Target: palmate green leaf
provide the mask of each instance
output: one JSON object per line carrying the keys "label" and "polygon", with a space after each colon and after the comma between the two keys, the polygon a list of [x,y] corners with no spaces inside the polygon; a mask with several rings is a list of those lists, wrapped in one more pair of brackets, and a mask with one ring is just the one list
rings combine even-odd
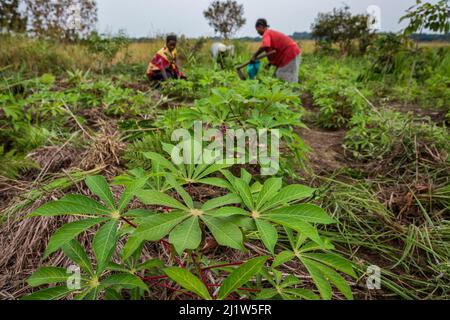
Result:
{"label": "palmate green leaf", "polygon": [[327,279],[321,271],[321,269],[317,266],[320,266],[320,263],[318,263],[312,260],[305,258],[300,259],[307,269],[320,293],[322,299],[326,300],[330,300],[332,297],[332,289]]}
{"label": "palmate green leaf", "polygon": [[93,270],[92,265],[88,256],[86,252],[79,242],[76,240],[71,240],[71,241],[67,243],[62,246],[62,249],[65,255],[70,258],[73,262],[77,264],[81,269],[90,274],[93,275]]}
{"label": "palmate green leaf", "polygon": [[231,191],[233,190],[233,188],[230,183],[225,180],[221,178],[213,177],[209,178],[206,178],[198,180],[198,183],[209,185],[225,189]]}
{"label": "palmate green leaf", "polygon": [[80,234],[98,224],[108,220],[107,218],[95,218],[91,219],[87,219],[73,222],[65,224],[52,235],[48,244],[44,255],[44,259],[48,257],[51,254],[56,251],[79,235]]}
{"label": "palmate green leaf", "polygon": [[254,210],[254,203],[253,196],[251,192],[250,188],[243,180],[236,178],[234,181],[234,186],[242,200],[242,201],[249,210]]}
{"label": "palmate green leaf", "polygon": [[256,231],[257,229],[253,218],[241,215],[234,215],[232,216],[219,218],[222,220],[233,224],[245,231]]}
{"label": "palmate green leaf", "polygon": [[75,203],[71,201],[58,200],[44,204],[33,212],[27,217],[46,216],[65,216],[69,215],[82,216],[91,216],[106,215],[110,215],[110,211],[105,209],[101,209],[97,207],[87,206],[81,203]]}
{"label": "palmate green leaf", "polygon": [[65,268],[51,267],[41,267],[33,273],[27,281],[30,286],[34,287],[42,285],[47,284],[59,283],[66,282],[70,275]]}
{"label": "palmate green leaf", "polygon": [[141,270],[148,270],[154,268],[159,268],[164,266],[164,263],[159,259],[151,259],[139,264],[136,268],[136,270],[140,271]]}
{"label": "palmate green leaf", "polygon": [[168,182],[177,192],[182,198],[186,205],[191,209],[195,208],[194,207],[193,201],[191,197],[179,183],[175,180],[173,176],[169,175],[165,175],[166,179]]}
{"label": "palmate green leaf", "polygon": [[75,290],[73,290],[68,288],[67,285],[62,285],[64,286],[59,286],[43,289],[26,296],[25,296],[20,300],[40,300],[45,301],[54,300],[58,300],[67,296]]}
{"label": "palmate green leaf", "polygon": [[352,263],[346,259],[336,254],[328,253],[303,253],[302,256],[312,260],[316,260],[337,270],[342,272],[355,278],[357,277],[353,269]]}
{"label": "palmate green leaf", "polygon": [[203,211],[207,211],[221,207],[233,204],[238,204],[241,202],[241,198],[237,195],[232,193],[221,197],[214,198],[204,203],[201,209]]}
{"label": "palmate green leaf", "polygon": [[[215,164],[210,165],[203,169],[199,167],[195,170],[194,174],[194,178],[197,180],[201,179],[219,171],[230,167],[233,165],[229,164],[225,164],[227,163],[219,164],[215,163]],[[226,160],[225,158],[224,161]]]}
{"label": "palmate green leaf", "polygon": [[194,293],[200,297],[205,300],[210,300],[212,299],[204,283],[190,272],[184,269],[175,267],[170,267],[163,270],[167,276],[177,283],[182,287],[190,292]]}
{"label": "palmate green leaf", "polygon": [[123,260],[125,260],[129,258],[136,252],[140,249],[141,245],[144,241],[144,240],[138,237],[135,237],[131,236],[126,243],[123,248],[121,252],[121,256]]}
{"label": "palmate green leaf", "polygon": [[77,194],[69,194],[60,199],[60,201],[62,201],[66,203],[71,203],[83,206],[92,208],[93,211],[96,212],[107,214],[111,211],[105,207],[100,203],[86,196]]}
{"label": "palmate green leaf", "polygon": [[256,210],[258,210],[268,201],[274,197],[281,188],[282,186],[282,179],[280,178],[269,178],[264,184],[258,196],[258,198],[256,202]]}
{"label": "palmate green leaf", "polygon": [[106,301],[119,301],[123,300],[123,298],[121,294],[115,290],[108,288],[105,290],[104,299]]}
{"label": "palmate green leaf", "polygon": [[108,184],[106,180],[103,176],[92,176],[86,178],[85,182],[89,189],[95,194],[108,206],[112,209],[116,208],[115,207],[115,204],[114,199]]}
{"label": "palmate green leaf", "polygon": [[338,273],[330,268],[322,264],[317,264],[316,266],[325,277],[327,279],[332,283],[333,283],[338,290],[349,300],[353,300],[353,295],[350,287],[346,280]]}
{"label": "palmate green leaf", "polygon": [[173,173],[175,173],[179,170],[174,166],[174,164],[159,154],[154,152],[145,152],[144,155],[147,158],[155,162],[163,168],[167,169]]}
{"label": "palmate green leaf", "polygon": [[273,255],[275,246],[278,240],[278,233],[275,227],[270,223],[266,221],[259,219],[255,219],[255,223],[262,241],[268,250],[269,250]]}
{"label": "palmate green leaf", "polygon": [[324,243],[319,235],[318,230],[314,226],[300,218],[293,215],[292,216],[286,215],[268,215],[263,217],[277,224],[279,224],[292,229],[307,237],[318,244],[324,247]]}
{"label": "palmate green leaf", "polygon": [[209,213],[207,214],[209,215],[217,218],[222,217],[228,217],[237,215],[249,217],[250,213],[247,211],[241,208],[237,207],[223,207]]}
{"label": "palmate green leaf", "polygon": [[137,288],[141,289],[145,291],[149,291],[148,287],[141,279],[136,276],[129,273],[121,273],[115,274],[110,276],[101,282],[101,288],[116,287],[127,289],[132,289]]}
{"label": "palmate green leaf", "polygon": [[178,224],[190,216],[183,212],[173,212],[169,214],[158,214],[148,218],[142,221],[142,222],[134,232],[132,237],[140,238],[141,240],[154,241],[159,241],[165,236]]}
{"label": "palmate green leaf", "polygon": [[[318,245],[318,244],[311,241],[302,244],[300,243],[297,246],[298,251],[303,254],[304,253],[310,252],[318,250],[334,250],[335,246],[331,243],[329,239],[325,238],[324,240],[323,238],[323,245]],[[300,237],[299,239],[298,237],[298,242],[300,242]]]}
{"label": "palmate green leaf", "polygon": [[253,276],[259,273],[267,259],[268,258],[263,256],[250,260],[239,267],[232,272],[226,279],[223,283],[219,291],[217,298],[218,300],[222,300],[228,297],[231,293],[235,291],[243,285],[247,283]]}
{"label": "palmate green leaf", "polygon": [[199,221],[197,216],[193,216],[186,220],[174,228],[170,233],[169,238],[169,242],[174,245],[175,249],[179,254],[183,253],[187,248],[192,250],[197,249],[200,245],[202,237],[202,233],[200,228]]}
{"label": "palmate green leaf", "polygon": [[109,261],[105,269],[109,271],[124,272],[129,272],[129,269],[126,267],[112,261]]}
{"label": "palmate green leaf", "polygon": [[336,223],[336,221],[329,216],[323,209],[318,206],[311,204],[300,204],[298,205],[288,206],[277,209],[270,212],[265,215],[269,217],[276,216],[285,216],[289,219],[289,216],[294,216],[308,222],[312,223],[325,224],[325,225],[330,224]]}
{"label": "palmate green leaf", "polygon": [[278,192],[276,196],[271,199],[266,204],[262,206],[261,210],[264,211],[271,209],[276,208],[284,204],[287,204],[294,201],[299,201],[310,197],[315,193],[315,189],[302,185],[290,185],[285,187]]}
{"label": "palmate green leaf", "polygon": [[117,220],[111,220],[103,225],[96,233],[92,242],[92,248],[97,259],[97,274],[101,274],[106,267],[116,247],[117,239],[117,227],[119,223]]}
{"label": "palmate green leaf", "polygon": [[143,188],[148,178],[146,177],[143,178],[137,179],[137,180],[133,182],[128,186],[127,186],[122,194],[118,204],[118,208],[119,212],[122,212],[137,193],[138,192]]}
{"label": "palmate green leaf", "polygon": [[89,286],[87,287],[83,287],[81,292],[76,292],[78,293],[74,295],[73,298],[74,301],[89,300],[96,300],[96,298],[99,292],[99,288],[97,287],[93,288]]}
{"label": "palmate green leaf", "polygon": [[239,250],[244,250],[243,243],[243,236],[241,230],[235,225],[222,219],[209,216],[205,215],[202,215],[201,218],[205,223],[213,235],[218,244]]}
{"label": "palmate green leaf", "polygon": [[98,295],[100,291],[100,287],[98,285],[97,287],[91,288],[87,288],[86,290],[75,297],[74,300],[82,300],[93,301],[97,300]]}
{"label": "palmate green leaf", "polygon": [[295,286],[295,285],[300,284],[300,280],[296,277],[293,275],[288,275],[284,280],[282,284],[281,283],[280,288],[284,288],[283,289],[288,287]]}
{"label": "palmate green leaf", "polygon": [[275,258],[272,264],[272,267],[275,268],[279,266],[292,260],[295,256],[294,252],[287,250],[279,253]]}
{"label": "palmate green leaf", "polygon": [[285,294],[288,294],[292,296],[296,300],[300,299],[299,298],[307,300],[320,300],[320,297],[308,290],[300,288],[293,288],[289,289],[285,289],[283,290]]}
{"label": "palmate green leaf", "polygon": [[142,190],[137,196],[144,204],[149,205],[159,205],[186,211],[190,210],[177,200],[168,195],[164,193],[152,190]]}
{"label": "palmate green leaf", "polygon": [[169,214],[155,214],[149,217],[142,219],[137,229],[133,233],[125,245],[121,253],[123,260],[128,259],[132,254],[138,250],[143,241],[159,241],[164,237],[178,224],[190,216],[183,212],[173,212]]}
{"label": "palmate green leaf", "polygon": [[96,257],[97,261],[97,274],[100,274],[104,271],[115,248],[117,240],[117,234],[118,220],[111,220],[103,225],[97,232],[94,237],[92,245],[94,253]]}
{"label": "palmate green leaf", "polygon": [[252,175],[246,170],[243,168],[242,167],[240,171],[241,175],[241,179],[248,185],[249,185],[252,179]]}
{"label": "palmate green leaf", "polygon": [[278,291],[274,289],[262,289],[256,296],[256,300],[268,300],[273,298],[278,295]]}

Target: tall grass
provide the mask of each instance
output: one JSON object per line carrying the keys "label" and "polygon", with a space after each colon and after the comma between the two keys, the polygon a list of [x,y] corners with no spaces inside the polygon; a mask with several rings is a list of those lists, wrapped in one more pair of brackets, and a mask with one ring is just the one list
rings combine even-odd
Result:
{"label": "tall grass", "polygon": [[38,39],[34,39],[23,36],[0,36],[0,69],[5,69],[15,71],[20,71],[29,74],[55,73],[62,72],[73,69],[88,69],[92,68],[95,62],[92,56],[85,47],[75,44],[64,44]]}

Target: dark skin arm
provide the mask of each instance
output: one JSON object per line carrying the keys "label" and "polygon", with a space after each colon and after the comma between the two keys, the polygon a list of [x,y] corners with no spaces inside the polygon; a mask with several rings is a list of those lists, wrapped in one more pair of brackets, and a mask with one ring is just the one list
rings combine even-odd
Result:
{"label": "dark skin arm", "polygon": [[[257,51],[252,57],[251,62],[253,62],[259,59],[257,58],[266,51],[266,48],[264,47],[260,47]],[[274,50],[272,51],[270,51],[267,55],[269,56],[275,53],[276,51]]]}

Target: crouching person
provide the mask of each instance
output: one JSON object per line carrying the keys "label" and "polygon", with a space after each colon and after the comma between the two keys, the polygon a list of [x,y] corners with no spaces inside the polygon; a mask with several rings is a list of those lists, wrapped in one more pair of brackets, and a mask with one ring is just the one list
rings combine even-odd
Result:
{"label": "crouching person", "polygon": [[224,44],[219,42],[216,42],[211,45],[211,53],[214,59],[221,67],[223,70],[225,67],[225,61],[226,57],[230,56],[234,56],[235,50],[235,49],[234,45],[228,45],[228,46]]}
{"label": "crouching person", "polygon": [[150,81],[154,82],[158,82],[165,81],[169,79],[187,79],[184,75],[180,70],[177,64],[177,53],[176,49],[177,45],[177,37],[174,35],[169,35],[166,39],[166,45],[155,54],[153,58],[150,62],[147,69],[147,76]]}

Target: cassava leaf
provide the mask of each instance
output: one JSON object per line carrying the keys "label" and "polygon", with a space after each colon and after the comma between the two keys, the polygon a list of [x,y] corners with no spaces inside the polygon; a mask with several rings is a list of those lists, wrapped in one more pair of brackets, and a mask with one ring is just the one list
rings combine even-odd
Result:
{"label": "cassava leaf", "polygon": [[107,205],[112,209],[115,209],[115,204],[114,199],[108,184],[106,180],[103,176],[91,176],[86,178],[85,182],[89,189],[95,194]]}
{"label": "cassava leaf", "polygon": [[230,294],[245,284],[255,275],[260,271],[268,258],[263,256],[248,261],[233,271],[226,279],[223,283],[219,291],[217,298],[220,300],[227,298]]}
{"label": "cassava leaf", "polygon": [[166,274],[168,276],[182,287],[187,290],[196,294],[205,300],[211,300],[211,297],[205,285],[202,281],[195,276],[190,272],[184,269],[175,267],[170,267],[163,270]]}

